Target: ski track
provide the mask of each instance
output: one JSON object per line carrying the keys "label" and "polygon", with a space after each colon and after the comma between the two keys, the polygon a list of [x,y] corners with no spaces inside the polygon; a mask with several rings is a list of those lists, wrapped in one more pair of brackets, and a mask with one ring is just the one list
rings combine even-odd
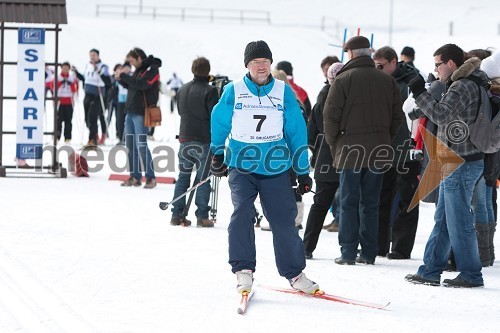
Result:
{"label": "ski track", "polygon": [[14,259],[5,249],[0,247],[0,296],[0,315],[2,332],[26,332],[41,333],[48,332],[53,333],[64,332],[81,333],[98,332],[91,325],[58,296],[38,279],[32,272],[19,262]]}

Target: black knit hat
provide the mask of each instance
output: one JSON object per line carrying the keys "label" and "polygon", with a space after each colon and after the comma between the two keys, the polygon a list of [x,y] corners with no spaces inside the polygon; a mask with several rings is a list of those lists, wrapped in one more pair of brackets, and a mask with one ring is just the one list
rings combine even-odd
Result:
{"label": "black knit hat", "polygon": [[271,60],[271,64],[273,60],[272,57],[272,53],[268,45],[265,41],[259,40],[260,41],[256,41],[248,43],[245,49],[244,56],[244,63],[246,68],[248,64],[251,60],[258,58],[265,58]]}
{"label": "black knit hat", "polygon": [[354,36],[345,43],[344,48],[345,53],[349,50],[361,49],[366,48],[370,48],[370,42],[366,37],[362,36]]}
{"label": "black knit hat", "polygon": [[276,68],[277,70],[281,70],[285,72],[287,75],[292,76],[293,76],[293,68],[291,63],[287,61],[281,61],[277,63]]}

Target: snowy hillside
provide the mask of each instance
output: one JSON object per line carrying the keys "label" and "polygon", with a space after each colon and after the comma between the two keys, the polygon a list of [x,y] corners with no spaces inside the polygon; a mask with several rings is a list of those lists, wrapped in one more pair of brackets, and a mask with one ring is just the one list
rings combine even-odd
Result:
{"label": "snowy hillside", "polygon": [[[43,179],[0,178],[0,332],[350,332],[498,332],[500,285],[500,262],[484,270],[485,289],[465,290],[411,285],[404,281],[404,275],[415,272],[422,261],[424,247],[433,225],[434,205],[422,204],[417,237],[411,260],[393,261],[378,257],[374,266],[338,266],[332,260],[341,254],[336,233],[322,232],[314,259],[307,262],[306,273],[330,294],[377,303],[392,302],[386,310],[377,310],[278,293],[259,287],[245,316],[236,315],[237,295],[234,289],[236,281],[227,262],[227,227],[232,208],[226,178],[220,184],[218,221],[214,229],[171,227],[170,212],[158,210],[158,202],[172,200],[174,186],[161,184],[153,190],[120,187],[119,182],[107,181],[111,167],[107,165],[89,178]],[[244,75],[243,49],[250,40],[265,39],[272,49],[274,61],[287,60],[292,62],[297,83],[305,88],[314,102],[324,80],[319,65],[322,58],[329,54],[340,55],[339,50],[327,44],[340,44],[339,35],[323,33],[315,27],[323,14],[337,18],[347,26],[351,36],[360,26],[362,33],[375,34],[375,48],[388,42],[389,1],[255,1],[142,1],[147,5],[270,10],[274,25],[224,23],[182,22],[175,20],[128,19],[112,16],[95,17],[95,0],[68,0],[69,24],[62,27],[60,59],[69,61],[81,69],[88,60],[88,51],[93,47],[100,49],[102,59],[111,66],[122,61],[128,51],[136,45],[162,59],[161,76],[166,80],[175,70],[185,82],[191,79],[191,61],[197,56],[204,56],[211,60],[213,73],[225,74],[234,79]],[[497,0],[439,2],[424,0],[417,2],[395,1],[393,45],[398,52],[406,45],[412,45],[417,51],[416,65],[425,73],[433,69],[433,50],[445,43],[454,42],[466,49],[500,47],[498,31],[500,4]],[[287,288],[287,281],[279,276],[275,267],[271,233],[256,229],[257,255],[257,284]],[[166,145],[177,151],[178,116],[168,111],[169,97],[161,96],[165,122],[156,131],[151,147]],[[86,139],[81,92],[75,109],[72,147],[78,149]],[[4,128],[11,131],[15,126],[15,101],[5,101]],[[12,164],[15,153],[13,137],[4,141],[4,164]],[[8,71],[5,76],[6,94],[16,94],[16,72]],[[15,59],[17,53],[15,37],[8,35],[5,60]],[[456,36],[448,37],[448,21],[455,21]],[[105,2],[136,5],[138,1],[108,0]],[[304,197],[307,214],[313,198],[310,194]],[[51,113],[47,112],[45,123],[51,130]],[[156,176],[176,176],[176,172],[166,171]],[[125,155],[119,155],[118,164],[125,163]],[[443,278],[455,277],[455,273],[445,272]],[[103,148],[107,157],[112,145]],[[193,208],[189,219],[195,220]],[[500,250],[499,236],[495,242]]]}

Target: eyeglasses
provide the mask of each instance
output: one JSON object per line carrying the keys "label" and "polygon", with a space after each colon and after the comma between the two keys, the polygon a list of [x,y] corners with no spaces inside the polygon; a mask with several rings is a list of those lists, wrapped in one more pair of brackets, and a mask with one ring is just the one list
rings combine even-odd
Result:
{"label": "eyeglasses", "polygon": [[248,63],[252,66],[259,66],[264,65],[269,66],[271,65],[271,61],[268,59],[266,59],[261,61],[255,60],[253,60]]}
{"label": "eyeglasses", "polygon": [[376,64],[376,68],[380,70],[383,70],[385,66],[389,64],[390,63],[387,63],[383,64]]}
{"label": "eyeglasses", "polygon": [[446,62],[438,62],[440,63],[435,63],[435,68],[437,68],[443,64],[444,63]]}

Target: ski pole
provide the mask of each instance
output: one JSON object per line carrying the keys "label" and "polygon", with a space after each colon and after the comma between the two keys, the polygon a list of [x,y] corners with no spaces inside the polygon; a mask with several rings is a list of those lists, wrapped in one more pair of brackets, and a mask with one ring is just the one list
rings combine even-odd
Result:
{"label": "ski pole", "polygon": [[177,201],[191,192],[195,190],[202,185],[208,181],[209,181],[212,176],[211,174],[210,176],[209,176],[202,180],[197,184],[192,187],[182,194],[175,198],[170,202],[161,202],[160,201],[159,206],[161,210],[165,210],[169,207],[168,206]]}
{"label": "ski pole", "polygon": [[220,177],[216,177],[214,176],[211,201],[211,207],[210,214],[212,219],[215,224],[216,221],[217,212],[218,198],[218,194]]}
{"label": "ski pole", "polygon": [[182,215],[181,213],[181,218],[186,218],[189,212],[190,207],[193,199],[196,192],[194,189],[190,194],[186,205],[183,210]]}

